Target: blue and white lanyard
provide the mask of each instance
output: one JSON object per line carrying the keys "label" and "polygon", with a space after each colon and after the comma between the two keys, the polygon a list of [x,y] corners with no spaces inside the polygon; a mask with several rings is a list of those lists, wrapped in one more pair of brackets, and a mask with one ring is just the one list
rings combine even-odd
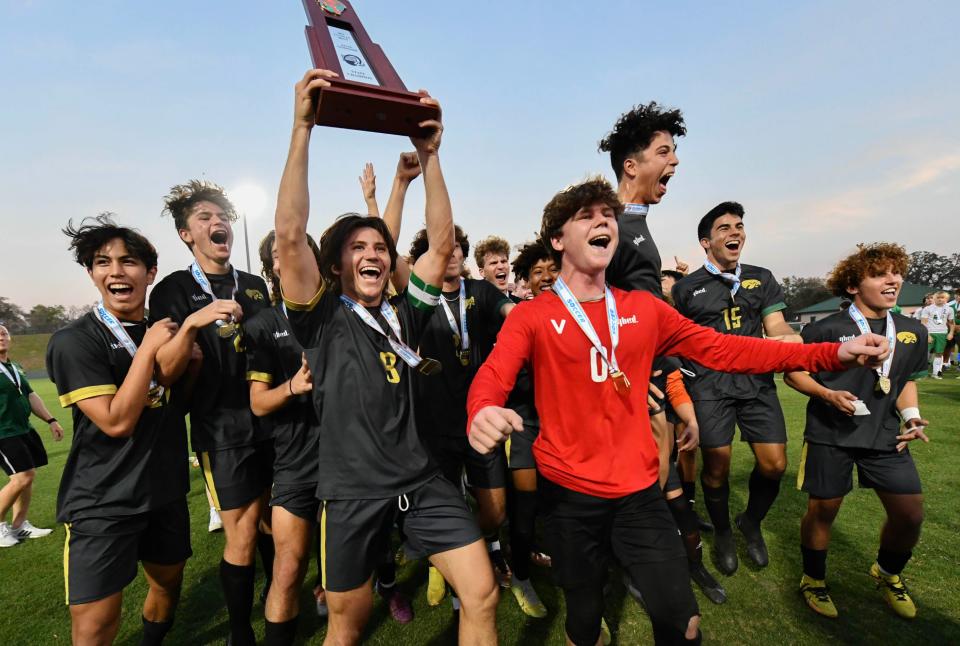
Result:
{"label": "blue and white lanyard", "polygon": [[624,213],[631,215],[647,215],[649,211],[649,206],[645,204],[628,203],[624,205]]}
{"label": "blue and white lanyard", "polygon": [[[890,354],[883,363],[881,368],[876,369],[877,374],[883,377],[889,378],[896,345],[896,330],[892,315],[888,310],[886,317],[886,328],[885,333],[890,349]],[[851,303],[847,310],[850,316],[853,320],[862,334],[870,334],[871,330],[865,317],[859,310],[854,303]]]}
{"label": "blue and white lanyard", "polygon": [[611,374],[615,374],[620,372],[615,352],[619,342],[619,318],[615,300],[609,286],[605,286],[605,304],[611,343],[610,353],[608,357],[592,324],[579,302],[559,275],[553,286],[553,291],[561,300],[569,312],[608,367]]}
{"label": "blue and white lanyard", "polygon": [[20,377],[19,373],[15,365],[11,362],[11,368],[12,374],[9,372],[4,364],[0,361],[0,371],[14,384],[21,395],[23,394]]}
{"label": "blue and white lanyard", "polygon": [[731,284],[730,290],[732,299],[735,296],[739,289],[741,282],[740,278],[741,274],[741,264],[738,262],[734,273],[726,272],[722,271],[708,260],[704,263],[704,267],[709,273],[717,276]]}
{"label": "blue and white lanyard", "polygon": [[401,340],[401,331],[400,322],[392,308],[385,299],[381,301],[380,312],[392,330],[396,338],[385,332],[381,326],[369,312],[362,306],[348,297],[341,294],[340,299],[350,309],[368,326],[386,338],[398,356],[410,367],[415,368],[423,361],[421,357]]}
{"label": "blue and white lanyard", "polygon": [[469,332],[467,326],[467,313],[465,287],[465,281],[461,278],[459,290],[460,328],[458,332],[456,321],[445,298],[441,297],[441,303],[450,327],[456,338],[460,339],[459,348],[465,352],[469,350],[470,346]]}
{"label": "blue and white lanyard", "polygon": [[[104,324],[117,340],[127,351],[132,359],[135,355],[137,350],[137,346],[117,318],[107,311],[101,300],[96,305],[94,309],[95,316]],[[158,388],[157,382],[151,377],[150,386],[150,392]],[[163,394],[163,387],[159,387],[159,393]]]}
{"label": "blue and white lanyard", "polygon": [[[195,261],[190,266],[190,273],[195,281],[205,293],[211,297],[212,301],[218,300],[212,289],[210,282]],[[236,268],[231,268],[234,285],[231,294],[231,299],[235,299],[239,289],[238,284],[238,274]],[[218,327],[225,325],[228,321],[218,320],[215,322]]]}

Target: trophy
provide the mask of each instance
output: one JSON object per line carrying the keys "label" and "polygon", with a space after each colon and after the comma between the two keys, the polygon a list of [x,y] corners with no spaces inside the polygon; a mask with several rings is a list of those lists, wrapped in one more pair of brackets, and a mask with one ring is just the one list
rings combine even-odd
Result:
{"label": "trophy", "polygon": [[349,129],[410,136],[424,136],[419,123],[425,120],[438,118],[436,107],[421,104],[419,95],[408,91],[380,47],[372,42],[351,5],[344,0],[302,0],[309,22],[304,31],[315,67],[330,70],[339,74],[339,78],[329,79],[330,87],[322,88],[316,101],[316,124]]}

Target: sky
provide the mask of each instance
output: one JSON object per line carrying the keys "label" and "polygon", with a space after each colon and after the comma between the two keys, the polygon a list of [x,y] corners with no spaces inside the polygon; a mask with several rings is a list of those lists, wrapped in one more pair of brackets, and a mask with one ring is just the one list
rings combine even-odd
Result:
{"label": "sky", "polygon": [[[960,4],[953,2],[731,2],[563,1],[493,2],[356,0],[354,6],[371,38],[380,45],[409,89],[426,88],[443,103],[445,128],[441,157],[456,216],[474,243],[495,233],[517,245],[533,238],[544,205],[556,191],[591,174],[614,175],[597,144],[623,111],[652,99],[683,110],[689,134],[677,142],[680,166],[662,203],[650,210],[649,224],[668,269],[675,255],[695,265],[704,259],[695,234],[698,218],[721,200],[743,203],[748,238],[742,261],[767,267],[777,276],[820,276],[859,242],[883,240],[944,254],[960,251],[960,38]],[[83,269],[72,262],[61,227],[107,210],[149,236],[160,252],[160,275],[188,266],[191,258],[169,218],[161,217],[162,199],[172,185],[200,176],[230,188],[252,183],[263,188],[270,200],[247,218],[255,273],[257,241],[272,227],[273,204],[290,137],[294,84],[311,65],[303,34],[306,13],[298,0],[112,1],[0,0],[0,277],[0,294],[20,305],[84,305],[98,297]],[[397,158],[411,143],[395,136],[318,127],[311,142],[311,233],[318,235],[339,213],[364,209],[357,178],[367,161],[375,165],[383,208]],[[422,182],[411,187],[399,248],[404,250],[423,220]],[[240,225],[233,261],[246,268]]]}

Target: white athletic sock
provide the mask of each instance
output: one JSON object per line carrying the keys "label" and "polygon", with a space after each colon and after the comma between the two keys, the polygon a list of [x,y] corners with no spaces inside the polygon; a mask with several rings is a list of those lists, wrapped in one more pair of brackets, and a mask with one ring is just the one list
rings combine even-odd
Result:
{"label": "white athletic sock", "polygon": [[499,540],[495,540],[487,543],[488,551],[491,552],[499,551],[501,548]]}
{"label": "white athletic sock", "polygon": [[933,366],[933,375],[939,375],[942,369],[943,361],[941,356],[934,357]]}

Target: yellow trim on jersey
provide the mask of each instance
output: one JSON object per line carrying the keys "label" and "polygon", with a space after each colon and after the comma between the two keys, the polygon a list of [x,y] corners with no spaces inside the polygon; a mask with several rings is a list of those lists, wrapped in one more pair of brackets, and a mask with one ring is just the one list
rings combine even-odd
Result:
{"label": "yellow trim on jersey", "polygon": [[116,394],[118,390],[117,386],[113,384],[105,384],[101,385],[83,387],[59,396],[60,405],[65,408],[85,399],[101,396]]}
{"label": "yellow trim on jersey", "polygon": [[213,477],[211,465],[209,457],[209,452],[199,452],[201,461],[201,470],[203,474],[205,482],[213,500],[215,509],[219,512],[221,508]]}
{"label": "yellow trim on jersey", "polygon": [[69,548],[71,536],[70,527],[70,523],[65,523],[66,538],[65,538],[63,558],[64,579],[65,591],[65,604],[69,606]]}
{"label": "yellow trim on jersey", "polygon": [[806,441],[803,441],[801,456],[797,479],[797,489],[802,490],[805,477],[805,469],[808,450],[808,445]]}
{"label": "yellow trim on jersey", "polygon": [[246,381],[252,381],[261,382],[267,384],[272,384],[272,376],[270,373],[255,371],[248,371],[246,374]]}
{"label": "yellow trim on jersey", "polygon": [[326,539],[327,535],[326,524],[327,514],[326,501],[323,500],[320,521],[320,551],[321,579],[321,585],[325,590],[327,586],[326,565],[327,560],[326,549]]}
{"label": "yellow trim on jersey", "polygon": [[283,301],[288,309],[296,311],[312,311],[319,301],[326,290],[326,283],[321,277],[321,284],[317,292],[308,303],[298,303],[283,297]]}

